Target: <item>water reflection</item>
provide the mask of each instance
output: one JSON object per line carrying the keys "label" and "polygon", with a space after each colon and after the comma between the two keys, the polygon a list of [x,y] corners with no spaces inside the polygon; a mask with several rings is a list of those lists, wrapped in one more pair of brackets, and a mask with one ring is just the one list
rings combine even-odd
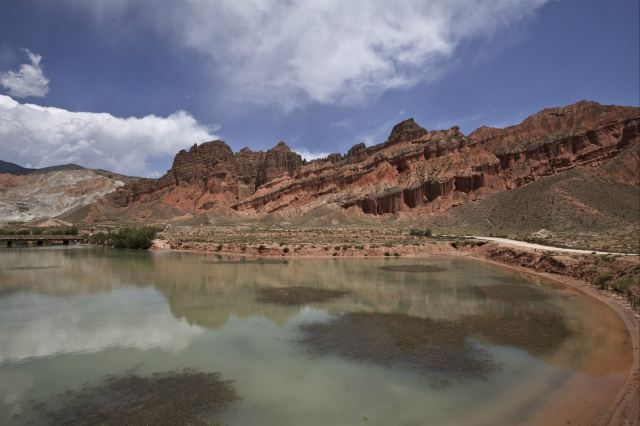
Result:
{"label": "water reflection", "polygon": [[[360,423],[365,410],[372,423],[388,424],[401,405],[406,424],[424,424],[426,418],[445,425],[456,409],[452,398],[469,400],[469,412],[492,423],[500,416],[503,421],[527,406],[533,412],[546,402],[532,395],[544,395],[579,378],[581,389],[592,390],[594,385],[615,393],[630,363],[631,356],[627,332],[616,315],[596,302],[529,276],[462,259],[333,259],[248,262],[190,253],[153,253],[84,248],[0,250],[0,413],[17,413],[24,409],[22,402],[41,392],[40,399],[106,373],[118,373],[140,362],[150,371],[189,367],[222,372],[224,376],[236,380],[242,401],[227,422],[246,425],[257,419],[275,424],[298,423],[317,407],[320,423],[340,422],[340,415],[353,419],[345,423]],[[386,315],[408,319],[422,333],[424,323],[439,329],[445,343],[453,334],[459,347],[467,350],[471,341],[480,346],[502,370],[483,369],[489,379],[460,388],[453,383],[445,390],[431,387],[444,378],[435,373],[425,381],[411,374],[390,371],[383,365],[369,365],[335,350],[313,359],[295,344],[306,324],[328,324],[343,316]],[[307,305],[280,305],[261,298],[261,289],[300,286],[345,292],[342,297]],[[483,406],[502,397],[501,409],[489,415]],[[354,391],[350,399],[336,400],[340,388]],[[419,338],[433,343],[433,329]],[[390,345],[408,344],[396,336]],[[370,388],[377,388],[379,398],[369,395]],[[382,332],[385,327],[373,327],[371,335]],[[329,333],[327,345],[339,341]],[[23,384],[15,388],[5,385],[9,381]],[[277,381],[284,389],[272,391]],[[516,395],[511,389],[527,389]],[[330,419],[327,410],[338,416]],[[431,401],[426,411],[424,400]]]}
{"label": "water reflection", "polygon": [[[540,312],[556,312],[558,327],[549,324],[548,330],[574,329],[578,338],[569,344],[579,348],[583,340],[580,332],[603,329],[595,323],[615,324],[618,319],[605,309],[597,317],[588,313],[597,309],[591,301],[574,295],[561,288],[554,288],[528,276],[510,274],[483,264],[453,259],[419,261],[402,259],[380,260],[306,260],[249,262],[231,259],[217,261],[210,256],[188,253],[151,253],[102,249],[36,249],[2,253],[2,267],[0,271],[0,291],[28,291],[41,295],[7,294],[0,301],[0,320],[8,332],[0,334],[0,361],[65,352],[96,351],[111,346],[134,346],[144,349],[155,347],[177,350],[184,347],[190,338],[200,332],[200,327],[217,328],[225,324],[231,316],[242,318],[264,316],[280,326],[300,311],[300,306],[283,306],[261,301],[258,290],[263,288],[300,285],[343,291],[347,295],[329,302],[313,304],[332,314],[347,312],[369,312],[396,313],[434,320],[456,321],[461,318],[484,325],[485,335],[493,335],[495,344],[498,336],[523,336],[509,339],[508,344],[527,350],[548,325],[539,321]],[[516,329],[517,324],[540,325],[535,332]],[[165,300],[169,310],[178,321],[173,320],[165,308]],[[535,354],[542,356],[543,350],[533,350]]]}
{"label": "water reflection", "polygon": [[145,350],[156,348],[174,352],[184,349],[194,337],[202,332],[202,327],[190,325],[184,321],[176,321],[167,308],[164,299],[155,289],[121,288],[98,296],[81,294],[73,298],[54,297],[47,295],[16,294],[0,299],[0,322],[2,329],[0,336],[0,362],[14,362],[34,357],[46,357],[58,354],[96,352],[115,347],[129,347]]}

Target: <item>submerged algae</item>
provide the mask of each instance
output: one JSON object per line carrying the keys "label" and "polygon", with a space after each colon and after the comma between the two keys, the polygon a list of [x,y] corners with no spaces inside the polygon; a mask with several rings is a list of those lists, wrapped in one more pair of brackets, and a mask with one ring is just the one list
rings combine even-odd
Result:
{"label": "submerged algae", "polygon": [[[179,424],[204,425],[221,424],[209,419],[212,415],[224,409],[238,398],[229,380],[223,380],[219,373],[207,373],[189,369],[183,369],[159,373],[144,377],[131,372],[118,376],[108,376],[103,383],[95,385],[86,385],[78,391],[68,391],[46,403],[38,403],[35,407],[47,419],[47,424],[56,425],[109,425],[116,424],[139,425],[172,425]],[[48,405],[56,405],[55,409],[50,409]]]}

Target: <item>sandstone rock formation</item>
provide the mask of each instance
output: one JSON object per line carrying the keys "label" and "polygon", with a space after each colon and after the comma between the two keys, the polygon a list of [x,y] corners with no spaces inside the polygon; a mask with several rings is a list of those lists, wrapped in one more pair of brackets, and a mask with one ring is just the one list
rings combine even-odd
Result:
{"label": "sandstone rock formation", "polygon": [[230,206],[255,193],[257,188],[279,178],[292,178],[304,164],[300,155],[292,151],[284,142],[280,142],[273,148],[265,152],[255,152],[246,147],[235,154],[224,141],[218,140],[193,146],[188,151],[182,150],[175,157],[171,169],[159,179],[141,179],[117,190],[107,198],[109,203],[121,208],[126,208],[136,203],[162,202],[170,204],[185,212],[200,212],[208,210],[217,205]]}
{"label": "sandstone rock formation", "polygon": [[256,188],[281,176],[286,172],[289,177],[293,177],[298,170],[302,167],[303,163],[301,156],[298,153],[292,152],[285,142],[281,141],[275,147],[267,151],[263,161],[259,168],[257,181],[256,182]]}
{"label": "sandstone rock formation", "polygon": [[605,106],[593,102],[583,101],[566,107],[546,109],[526,119],[522,123],[502,129],[482,127],[466,136],[457,128],[427,131],[410,118],[394,126],[387,140],[375,146],[355,145],[345,155],[331,154],[328,158],[305,162],[283,142],[264,153],[243,149],[235,155],[223,141],[208,142],[178,153],[171,169],[158,180],[144,179],[122,187],[101,201],[103,208],[112,208],[113,215],[126,215],[134,211],[138,218],[152,217],[154,209],[169,208],[176,212],[193,215],[218,207],[230,208],[242,213],[265,214],[277,211],[298,214],[313,206],[332,205],[373,215],[396,214],[429,214],[472,201],[490,194],[523,186],[544,176],[556,174],[580,165],[598,166],[619,153],[640,145],[640,109],[633,107]]}

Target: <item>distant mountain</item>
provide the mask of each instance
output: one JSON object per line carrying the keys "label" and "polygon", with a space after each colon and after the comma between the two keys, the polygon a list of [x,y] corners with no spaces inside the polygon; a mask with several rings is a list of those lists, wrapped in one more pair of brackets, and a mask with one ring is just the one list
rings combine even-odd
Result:
{"label": "distant mountain", "polygon": [[67,170],[85,170],[86,168],[76,164],[66,164],[47,167],[41,168],[29,168],[23,167],[17,164],[0,160],[0,173],[7,173],[15,175],[25,175],[33,173],[44,173],[52,171]]}
{"label": "distant mountain", "polygon": [[0,160],[0,173],[7,173],[17,175],[24,175],[32,172],[35,169],[26,168],[16,164]]}

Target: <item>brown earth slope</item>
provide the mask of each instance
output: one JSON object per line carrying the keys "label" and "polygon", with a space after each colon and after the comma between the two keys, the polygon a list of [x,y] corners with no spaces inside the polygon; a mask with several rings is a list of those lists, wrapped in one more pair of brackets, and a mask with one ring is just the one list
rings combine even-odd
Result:
{"label": "brown earth slope", "polygon": [[533,239],[547,245],[569,245],[573,247],[639,253],[640,249],[640,183],[637,176],[640,165],[640,146],[626,148],[622,153],[606,162],[602,167],[579,166],[562,173],[542,178],[517,190],[501,192],[489,195],[483,199],[452,208],[436,216],[418,218],[421,227],[436,229],[439,233],[475,235],[505,235],[522,239]]}

